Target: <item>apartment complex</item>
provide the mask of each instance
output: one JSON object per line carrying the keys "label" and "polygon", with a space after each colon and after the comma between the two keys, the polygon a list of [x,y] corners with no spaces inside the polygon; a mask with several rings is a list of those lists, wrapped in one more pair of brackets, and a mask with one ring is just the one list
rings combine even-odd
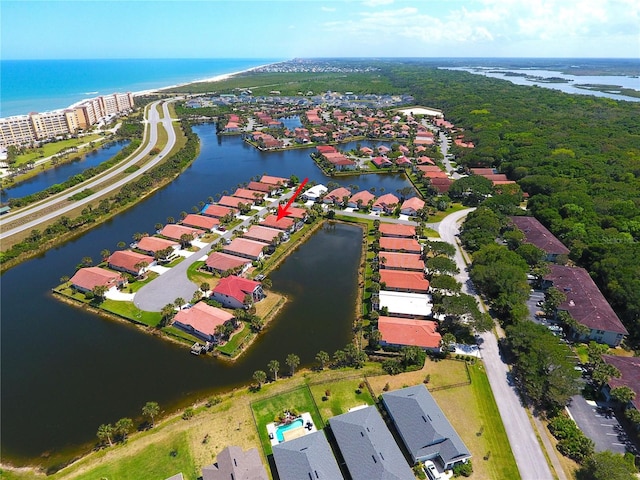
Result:
{"label": "apartment complex", "polygon": [[5,147],[11,145],[27,145],[75,133],[80,129],[86,129],[99,122],[112,116],[131,110],[135,106],[132,93],[116,93],[90,99],[69,109],[40,113],[33,112],[27,115],[0,118],[0,147]]}

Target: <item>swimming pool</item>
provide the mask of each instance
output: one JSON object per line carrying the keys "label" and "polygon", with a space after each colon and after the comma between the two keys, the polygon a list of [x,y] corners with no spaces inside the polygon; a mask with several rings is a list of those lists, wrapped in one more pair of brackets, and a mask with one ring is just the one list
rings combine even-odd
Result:
{"label": "swimming pool", "polygon": [[285,425],[278,426],[276,429],[276,436],[279,443],[284,442],[284,433],[290,430],[303,427],[304,421],[302,418],[298,418],[289,424]]}

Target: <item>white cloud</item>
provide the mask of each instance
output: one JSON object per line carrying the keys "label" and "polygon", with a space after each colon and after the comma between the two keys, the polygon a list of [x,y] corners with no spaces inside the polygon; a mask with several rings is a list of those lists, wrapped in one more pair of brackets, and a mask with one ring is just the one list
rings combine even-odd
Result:
{"label": "white cloud", "polygon": [[392,4],[395,0],[364,0],[362,3],[364,6],[373,7]]}
{"label": "white cloud", "polygon": [[334,7],[330,7],[322,6],[321,9],[324,12],[335,12],[336,10],[336,8]]}

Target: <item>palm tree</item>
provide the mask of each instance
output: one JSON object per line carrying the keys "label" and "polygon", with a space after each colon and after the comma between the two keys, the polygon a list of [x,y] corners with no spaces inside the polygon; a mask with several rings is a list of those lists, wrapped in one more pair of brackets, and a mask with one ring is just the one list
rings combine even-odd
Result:
{"label": "palm tree", "polygon": [[110,250],[106,249],[103,249],[100,254],[103,261],[106,261],[111,254]]}
{"label": "palm tree", "polygon": [[261,284],[263,288],[268,290],[272,287],[272,283],[271,279],[267,278],[264,278],[261,282]]}
{"label": "palm tree", "polygon": [[167,217],[167,223],[170,224],[176,223],[175,222],[175,218],[171,216]]}
{"label": "palm tree", "polygon": [[183,219],[188,215],[186,211],[181,211],[180,214],[180,218]]}
{"label": "palm tree", "polygon": [[86,256],[82,258],[81,263],[83,267],[88,267],[92,265],[93,263],[93,261],[91,257],[90,256]]}
{"label": "palm tree", "polygon": [[268,364],[268,369],[272,372],[274,381],[277,381],[278,377],[278,373],[280,366],[279,362],[276,360],[271,360]]}
{"label": "palm tree", "polygon": [[114,430],[115,434],[121,437],[122,441],[126,441],[128,433],[130,432],[133,427],[133,422],[130,418],[122,418],[116,422]]}
{"label": "palm tree", "polygon": [[162,229],[164,225],[161,223],[159,222],[154,225],[155,230],[158,231]]}
{"label": "palm tree", "polygon": [[110,424],[101,424],[98,428],[97,432],[97,436],[103,443],[106,439],[110,446],[114,445],[111,438],[114,432],[113,426]]}
{"label": "palm tree", "polygon": [[185,233],[180,236],[180,243],[182,248],[186,248],[190,245],[193,238],[190,234]]}
{"label": "palm tree", "polygon": [[200,285],[200,290],[204,293],[205,293],[210,290],[210,284],[207,282],[202,282]]}
{"label": "palm tree", "polygon": [[265,372],[261,370],[258,370],[254,372],[253,377],[254,380],[257,384],[257,389],[260,389],[262,385],[266,380],[267,377]]}
{"label": "palm tree", "polygon": [[183,305],[187,304],[186,303],[185,300],[181,297],[177,297],[174,301],[174,306],[179,309],[181,309]]}
{"label": "palm tree", "polygon": [[289,354],[286,358],[286,364],[290,367],[291,375],[292,377],[295,373],[295,369],[299,366],[300,362],[300,357],[295,354]]}
{"label": "palm tree", "polygon": [[175,309],[173,304],[168,304],[163,307],[162,306],[161,315],[162,320],[161,322],[162,326],[168,324],[170,320],[175,313]]}
{"label": "palm tree", "polygon": [[146,268],[150,265],[149,264],[148,262],[143,260],[135,264],[134,267],[139,273],[139,276],[143,277],[146,272]]}
{"label": "palm tree", "polygon": [[320,364],[320,367],[322,371],[328,363],[330,359],[329,354],[325,351],[319,351],[315,358]]}
{"label": "palm tree", "polygon": [[154,421],[156,415],[157,416],[160,412],[159,404],[156,402],[150,401],[143,406],[142,411],[143,416],[151,418],[151,427],[155,426],[154,425]]}
{"label": "palm tree", "polygon": [[127,244],[123,241],[121,241],[117,243],[117,247],[121,249],[125,248]]}
{"label": "palm tree", "polygon": [[104,299],[104,297],[108,289],[105,285],[96,285],[92,290],[92,292],[96,298],[100,299]]}

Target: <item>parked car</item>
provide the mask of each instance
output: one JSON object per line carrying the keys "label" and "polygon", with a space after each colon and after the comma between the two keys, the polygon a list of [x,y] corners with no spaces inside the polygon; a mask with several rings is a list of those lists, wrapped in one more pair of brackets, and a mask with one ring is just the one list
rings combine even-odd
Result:
{"label": "parked car", "polygon": [[424,462],[424,468],[426,473],[430,480],[440,480],[441,477],[440,474],[432,461],[428,460]]}

